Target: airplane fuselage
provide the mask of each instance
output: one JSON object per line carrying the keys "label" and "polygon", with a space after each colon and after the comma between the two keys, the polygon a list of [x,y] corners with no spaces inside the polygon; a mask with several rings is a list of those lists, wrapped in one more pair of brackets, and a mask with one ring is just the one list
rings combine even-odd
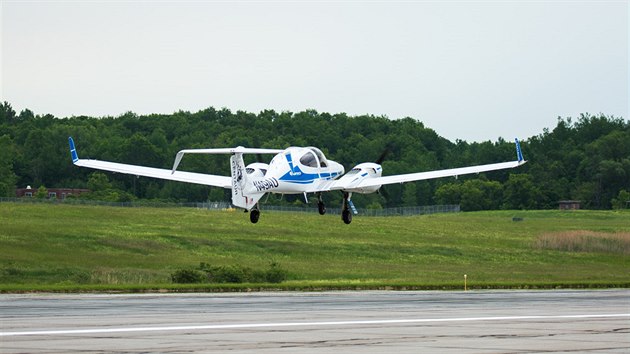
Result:
{"label": "airplane fuselage", "polygon": [[314,192],[323,190],[335,180],[344,174],[344,166],[334,161],[326,159],[319,149],[310,147],[290,147],[275,156],[268,165],[260,164],[251,164],[246,167],[252,182],[249,186],[249,191],[257,193],[271,192],[285,194],[297,194]]}

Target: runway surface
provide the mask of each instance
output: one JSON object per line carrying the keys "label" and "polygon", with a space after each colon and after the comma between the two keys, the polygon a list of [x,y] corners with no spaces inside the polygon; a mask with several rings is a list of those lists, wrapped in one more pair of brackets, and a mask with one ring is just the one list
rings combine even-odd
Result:
{"label": "runway surface", "polygon": [[195,294],[109,295],[0,295],[0,353],[155,352],[170,353],[219,351],[268,353],[287,352],[329,352],[382,353],[390,350],[399,353],[433,352],[516,353],[544,352],[630,353],[630,290],[571,291],[396,292],[390,291],[299,293]]}

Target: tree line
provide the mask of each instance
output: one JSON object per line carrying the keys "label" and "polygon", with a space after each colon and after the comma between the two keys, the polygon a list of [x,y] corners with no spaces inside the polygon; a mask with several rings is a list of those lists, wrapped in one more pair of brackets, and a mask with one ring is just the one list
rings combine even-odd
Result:
{"label": "tree line", "polygon": [[[348,170],[360,162],[374,161],[387,149],[388,155],[383,164],[384,174],[397,174],[515,160],[514,142],[500,138],[496,141],[472,142],[447,140],[418,120],[411,118],[391,120],[386,117],[369,115],[349,116],[343,113],[332,114],[310,110],[295,113],[266,110],[257,113],[210,108],[194,112],[179,111],[172,114],[137,115],[131,111],[116,117],[95,117],[79,116],[60,118],[47,114],[36,114],[27,108],[17,113],[7,101],[0,104],[0,196],[13,197],[16,188],[41,187],[89,188],[93,191],[87,198],[115,201],[142,199],[180,202],[229,200],[229,191],[217,188],[100,172],[72,166],[66,138],[74,137],[80,157],[165,168],[171,168],[176,152],[187,148],[238,147],[284,148],[290,146],[317,146],[331,159],[342,163]],[[555,209],[561,199],[581,200],[583,208],[604,209],[625,207],[630,195],[630,121],[612,116],[583,114],[576,119],[558,118],[556,127],[522,141],[522,149],[528,163],[516,169],[499,171],[477,175],[384,186],[379,194],[353,196],[356,206],[374,208],[439,204],[461,204],[462,210],[513,209]],[[196,172],[229,175],[228,158],[220,155],[190,155],[183,160],[179,169]],[[273,204],[301,204],[301,196],[272,196],[266,202]],[[327,203],[341,203],[341,193],[326,193]],[[257,156],[247,156],[246,164],[255,161]]]}

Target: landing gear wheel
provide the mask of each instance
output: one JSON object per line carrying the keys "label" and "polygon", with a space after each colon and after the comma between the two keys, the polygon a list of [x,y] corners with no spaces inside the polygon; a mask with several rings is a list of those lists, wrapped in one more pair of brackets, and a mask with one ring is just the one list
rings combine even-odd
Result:
{"label": "landing gear wheel", "polygon": [[260,215],[260,211],[256,209],[252,209],[250,213],[250,219],[251,223],[255,223],[254,224],[258,222]]}
{"label": "landing gear wheel", "polygon": [[326,212],[326,208],[324,203],[322,202],[318,202],[318,211],[320,215],[324,215]]}
{"label": "landing gear wheel", "polygon": [[349,209],[344,209],[342,212],[342,220],[343,220],[345,224],[350,224],[352,221],[352,214]]}

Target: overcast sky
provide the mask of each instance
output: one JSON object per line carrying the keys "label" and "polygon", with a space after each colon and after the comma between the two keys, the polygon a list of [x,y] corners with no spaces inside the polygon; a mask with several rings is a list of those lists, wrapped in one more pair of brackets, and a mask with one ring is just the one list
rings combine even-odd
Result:
{"label": "overcast sky", "polygon": [[264,109],[295,112],[308,109],[332,113],[384,115],[392,119],[414,117],[445,138],[471,141],[528,138],[556,125],[557,117],[578,117],[581,112],[602,113],[628,119],[628,14],[628,1],[166,1],[29,1],[1,0],[2,37],[2,100],[8,101],[17,112],[27,107],[37,114],[115,116],[131,111],[141,114],[200,110],[210,106],[257,113]]}

